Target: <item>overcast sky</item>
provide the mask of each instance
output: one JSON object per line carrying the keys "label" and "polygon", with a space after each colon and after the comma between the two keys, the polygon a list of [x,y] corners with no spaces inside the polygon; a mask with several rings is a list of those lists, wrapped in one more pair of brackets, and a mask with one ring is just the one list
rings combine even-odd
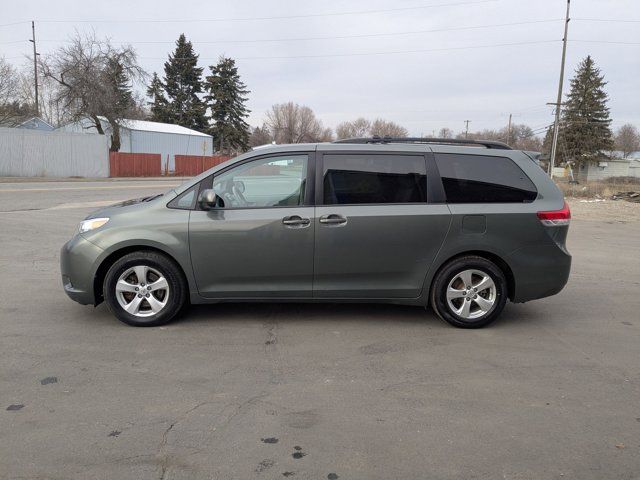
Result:
{"label": "overcast sky", "polygon": [[[503,127],[513,112],[514,122],[542,128],[552,121],[551,107],[544,104],[556,100],[563,24],[566,4],[565,0],[326,0],[322,2],[247,0],[243,1],[107,0],[63,0],[23,2],[0,0],[0,54],[15,64],[22,64],[30,49],[30,20],[35,20],[40,54],[52,52],[74,33],[94,30],[98,36],[134,45],[144,70],[162,72],[163,64],[178,35],[184,32],[200,56],[200,65],[208,67],[224,54],[236,59],[241,76],[250,90],[251,125],[261,124],[266,110],[274,103],[291,101],[310,106],[328,127],[358,117],[381,117],[398,122],[415,135],[430,135],[445,126],[460,132],[466,119],[471,120],[470,130]],[[579,60],[590,53],[606,78],[614,129],[627,121],[640,126],[640,2],[636,0],[572,0],[566,75],[570,78]]]}

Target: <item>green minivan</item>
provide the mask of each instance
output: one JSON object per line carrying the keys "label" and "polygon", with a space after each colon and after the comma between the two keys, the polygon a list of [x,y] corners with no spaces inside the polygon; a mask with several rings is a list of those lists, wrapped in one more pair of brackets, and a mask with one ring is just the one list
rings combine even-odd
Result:
{"label": "green minivan", "polygon": [[477,328],[489,324],[500,314],[507,300],[524,302],[557,294],[568,280],[572,260],[565,244],[571,214],[558,187],[528,155],[498,142],[416,138],[398,139],[375,137],[314,144],[271,145],[250,151],[215,167],[164,194],[128,201],[94,212],[79,224],[78,232],[61,250],[62,285],[68,296],[79,303],[96,305],[104,300],[117,318],[133,326],[157,326],[173,320],[188,303],[255,302],[382,302],[431,307],[438,316],[456,327]]}

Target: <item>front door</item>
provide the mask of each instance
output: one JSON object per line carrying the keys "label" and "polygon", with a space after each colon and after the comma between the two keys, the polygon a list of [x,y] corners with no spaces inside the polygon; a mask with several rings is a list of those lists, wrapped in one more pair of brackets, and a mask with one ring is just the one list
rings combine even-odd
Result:
{"label": "front door", "polygon": [[189,236],[192,264],[199,292],[202,296],[212,298],[233,298],[312,297],[312,287],[314,235],[314,208],[307,189],[312,153],[295,153],[270,156],[244,162],[215,175],[212,184],[219,199],[219,207],[207,211],[193,210],[190,217]]}
{"label": "front door", "polygon": [[424,153],[409,154],[353,153],[326,153],[322,156],[318,167],[315,254],[314,298],[415,298],[420,295],[426,274],[443,242],[451,220],[451,214],[446,204],[428,204],[426,157]]}

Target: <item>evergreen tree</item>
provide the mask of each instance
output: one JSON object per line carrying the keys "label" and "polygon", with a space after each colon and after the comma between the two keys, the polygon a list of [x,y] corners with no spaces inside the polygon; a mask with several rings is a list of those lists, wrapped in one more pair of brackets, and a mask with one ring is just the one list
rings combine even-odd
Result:
{"label": "evergreen tree", "polygon": [[198,95],[202,93],[202,83],[201,78],[203,69],[197,66],[198,58],[194,51],[191,43],[186,40],[185,35],[181,34],[177,41],[174,53],[169,55],[169,59],[164,65],[165,74],[164,81],[164,89],[167,99],[166,122],[175,124],[203,132],[207,129],[206,106]]}
{"label": "evergreen tree", "polygon": [[118,55],[108,57],[105,67],[103,71],[104,79],[103,87],[105,91],[101,96],[105,102],[109,102],[109,108],[104,108],[104,115],[112,128],[110,151],[119,151],[121,146],[120,127],[122,120],[134,109],[136,105],[132,91],[130,78],[124,66],[120,61]]}
{"label": "evergreen tree", "polygon": [[553,139],[554,124],[548,127],[545,136],[543,140],[542,148],[541,152],[544,157],[548,159],[550,155]]}
{"label": "evergreen tree", "polygon": [[206,77],[205,87],[206,93],[205,99],[211,110],[211,117],[212,122],[209,132],[214,138],[214,144],[218,150],[226,152],[231,149],[245,151],[249,149],[249,126],[245,120],[249,116],[249,111],[245,105],[249,91],[241,80],[234,59],[221,57],[216,66],[210,66],[211,75]]}
{"label": "evergreen tree", "polygon": [[151,100],[147,103],[150,107],[151,115],[150,120],[158,122],[168,122],[167,109],[168,103],[164,93],[164,85],[155,71],[152,80],[147,89],[147,95]]}
{"label": "evergreen tree", "polygon": [[123,118],[126,114],[135,104],[131,87],[131,83],[123,65],[119,62],[117,57],[110,57],[107,62],[106,75],[106,85],[112,90],[112,106],[115,114]]}
{"label": "evergreen tree", "polygon": [[575,75],[570,84],[570,90],[563,111],[559,143],[558,148],[566,152],[569,158],[578,164],[599,160],[605,152],[613,149],[613,141],[610,126],[609,109],[607,105],[608,96],[604,90],[606,83],[603,76],[595,65],[591,57],[587,56],[579,65]]}

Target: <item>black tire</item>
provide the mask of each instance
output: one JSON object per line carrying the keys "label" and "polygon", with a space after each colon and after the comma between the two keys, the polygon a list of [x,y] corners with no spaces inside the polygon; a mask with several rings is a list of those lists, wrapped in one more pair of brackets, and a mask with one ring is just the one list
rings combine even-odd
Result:
{"label": "black tire", "polygon": [[[432,283],[430,303],[437,316],[452,325],[459,328],[479,328],[489,325],[500,315],[506,303],[508,291],[505,276],[502,270],[492,262],[482,257],[469,255],[457,258],[444,265],[436,275]],[[467,270],[477,271],[489,276],[495,286],[495,291],[492,297],[490,289],[479,293],[485,298],[493,301],[493,305],[483,313],[479,306],[474,304],[477,295],[469,300],[465,298],[452,300],[462,306],[466,300],[476,307],[474,315],[480,315],[476,318],[466,318],[457,314],[455,310],[451,308],[447,299],[447,290],[451,281],[457,281],[458,275]],[[478,278],[474,273],[474,279]]]}
{"label": "black tire", "polygon": [[[139,327],[149,327],[163,325],[173,320],[185,304],[187,296],[187,284],[179,267],[173,260],[162,254],[152,251],[135,251],[120,258],[108,269],[103,285],[103,295],[110,311],[120,320],[129,325]],[[140,310],[147,306],[146,316],[142,317],[134,315],[126,311],[119,301],[116,290],[116,285],[121,276],[126,272],[137,266],[147,267],[151,270],[148,278],[153,279],[154,271],[160,273],[166,280],[169,288],[164,292],[156,292],[160,294],[165,293],[167,297],[164,307],[156,313],[152,313],[150,303],[145,303],[145,298],[139,297],[142,304]],[[124,295],[138,297],[136,293],[125,293],[122,298],[127,301]]]}

